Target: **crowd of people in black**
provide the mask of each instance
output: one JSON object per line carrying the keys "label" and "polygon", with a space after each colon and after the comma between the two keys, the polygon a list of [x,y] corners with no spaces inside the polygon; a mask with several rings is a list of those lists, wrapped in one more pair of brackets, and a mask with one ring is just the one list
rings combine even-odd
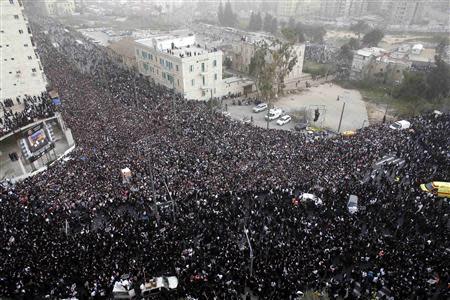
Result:
{"label": "crowd of people in black", "polygon": [[[449,181],[450,115],[424,115],[411,119],[412,130],[392,130],[385,123],[361,129],[355,136],[312,140],[301,133],[264,129],[244,125],[211,111],[204,102],[188,101],[177,95],[113,64],[101,47],[91,44],[75,31],[68,31],[54,20],[34,20],[34,34],[47,76],[62,98],[62,115],[73,132],[78,146],[67,159],[55,164],[46,171],[16,184],[4,183],[0,191],[0,211],[2,227],[0,257],[0,295],[26,299],[75,297],[81,299],[110,297],[113,284],[122,274],[129,274],[133,289],[151,276],[174,275],[179,278],[179,287],[169,295],[161,294],[161,299],[235,299],[248,292],[262,299],[294,299],[307,290],[326,292],[332,298],[371,299],[381,292],[396,299],[444,299],[449,296],[449,202],[420,191],[418,184],[432,180]],[[402,166],[389,165],[373,176],[373,165],[388,153],[405,160]],[[349,214],[346,205],[349,195],[359,196],[359,212]],[[320,206],[297,197],[303,192],[312,193],[324,201]],[[126,166],[132,171],[131,181],[124,181],[119,171]],[[254,258],[251,268],[249,242],[252,247]]]}
{"label": "crowd of people in black", "polygon": [[[38,120],[54,116],[56,109],[52,102],[52,100],[46,91],[37,96],[26,96],[21,99],[16,97],[16,105],[15,105],[13,100],[9,98],[2,101],[0,101],[0,106],[3,112],[0,118],[0,137],[21,128]],[[19,108],[15,109],[15,106],[21,106]]]}

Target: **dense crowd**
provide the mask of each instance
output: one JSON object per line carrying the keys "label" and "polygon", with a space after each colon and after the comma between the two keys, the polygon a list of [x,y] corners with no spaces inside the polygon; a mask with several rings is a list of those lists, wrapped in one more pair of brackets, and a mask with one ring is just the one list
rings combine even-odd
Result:
{"label": "dense crowd", "polygon": [[[13,100],[9,98],[2,101],[0,101],[0,107],[2,110],[2,114],[0,118],[0,137],[38,120],[54,116],[56,108],[47,92],[43,92],[40,96],[26,96],[21,99],[17,97],[15,105]],[[15,106],[20,106],[20,109],[16,109]]]}
{"label": "dense crowd", "polygon": [[[176,275],[181,283],[171,295],[160,294],[161,298],[234,299],[249,291],[263,299],[293,299],[306,290],[325,291],[333,298],[341,297],[353,300],[356,288],[362,299],[369,299],[381,291],[387,291],[397,299],[443,299],[449,296],[449,202],[419,191],[418,184],[432,180],[449,181],[450,115],[424,115],[411,120],[412,130],[396,131],[383,124],[364,128],[352,137],[312,140],[302,133],[263,129],[245,125],[213,112],[204,102],[187,101],[167,90],[114,65],[101,47],[91,44],[79,35],[52,21],[40,20],[32,26],[47,76],[62,98],[62,115],[73,132],[77,145],[69,160],[63,160],[42,173],[15,184],[4,183],[1,192],[0,212],[2,223],[0,258],[0,296],[34,299],[39,297],[62,298],[102,298],[110,295],[113,283],[124,274],[130,274],[133,288],[151,276]],[[385,165],[380,172],[372,173],[374,164],[388,153],[405,160],[403,166]],[[295,200],[301,192],[313,193],[324,201],[322,205]],[[360,210],[353,215],[348,213],[346,205],[349,195],[358,195]],[[130,182],[123,181],[119,171],[127,166],[133,174]],[[246,228],[254,254],[251,275],[248,243],[244,232]]]}

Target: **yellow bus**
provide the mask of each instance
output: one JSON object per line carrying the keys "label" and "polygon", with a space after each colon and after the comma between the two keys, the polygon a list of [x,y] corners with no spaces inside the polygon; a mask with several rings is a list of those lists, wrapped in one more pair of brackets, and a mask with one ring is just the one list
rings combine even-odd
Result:
{"label": "yellow bus", "polygon": [[448,182],[440,182],[434,181],[429,183],[423,184],[420,185],[421,190],[427,192],[431,193],[440,197],[450,198],[450,183]]}

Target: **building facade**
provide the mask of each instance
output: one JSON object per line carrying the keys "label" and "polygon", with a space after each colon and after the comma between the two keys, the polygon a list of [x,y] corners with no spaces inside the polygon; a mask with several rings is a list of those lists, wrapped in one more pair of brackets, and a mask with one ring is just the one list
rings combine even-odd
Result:
{"label": "building facade", "polygon": [[[240,42],[233,45],[233,49],[231,54],[232,62],[232,68],[237,71],[248,74],[251,61],[259,47],[260,43],[267,40],[265,38],[257,39],[247,39],[243,38]],[[305,44],[298,43],[293,45],[292,49],[297,58],[297,62],[290,73],[285,77],[285,83],[293,82],[298,80],[302,77],[303,73],[303,68],[305,49]]]}
{"label": "building facade", "polygon": [[329,19],[344,18],[357,18],[362,16],[366,14],[368,10],[369,0],[332,0],[334,1],[326,0],[322,0],[320,4],[320,13],[321,17]]}
{"label": "building facade", "polygon": [[424,1],[416,0],[398,0],[394,1],[391,1],[386,4],[385,5],[386,12],[389,20],[388,19],[389,24],[398,25],[410,25],[420,20],[421,14],[423,10],[422,3]]}
{"label": "building facade", "polygon": [[136,57],[134,49],[135,43],[134,38],[127,37],[120,40],[113,42],[105,48],[110,56],[116,60],[120,64],[124,67],[136,72],[137,72],[138,68]]}
{"label": "building facade", "polygon": [[43,0],[41,2],[43,6],[42,8],[44,13],[50,15],[64,16],[65,15],[72,15],[75,11],[75,1],[73,0]]}
{"label": "building facade", "polygon": [[1,40],[0,50],[2,61],[1,60],[0,83],[0,100],[9,98],[13,99],[27,95],[32,96],[37,95],[46,90],[47,83],[39,57],[36,52],[36,48],[33,40],[33,36],[27,20],[23,13],[23,6],[21,1],[17,0],[1,0],[0,14],[1,16],[0,30]]}
{"label": "building facade", "polygon": [[222,52],[215,49],[207,49],[197,44],[196,43],[194,34],[187,36],[157,36],[147,39],[137,40],[135,46],[135,53],[139,71],[144,76],[152,80],[156,83],[171,88],[184,95],[187,99],[204,100],[224,95],[222,76]]}

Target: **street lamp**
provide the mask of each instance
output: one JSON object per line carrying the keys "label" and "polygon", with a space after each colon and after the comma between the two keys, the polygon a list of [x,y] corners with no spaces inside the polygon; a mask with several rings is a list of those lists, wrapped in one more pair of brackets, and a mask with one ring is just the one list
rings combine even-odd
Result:
{"label": "street lamp", "polygon": [[246,236],[247,242],[249,247],[250,255],[250,277],[254,276],[253,275],[253,260],[254,258],[253,251],[250,240],[249,241],[248,232],[248,228],[247,230],[244,226],[244,232]]}

